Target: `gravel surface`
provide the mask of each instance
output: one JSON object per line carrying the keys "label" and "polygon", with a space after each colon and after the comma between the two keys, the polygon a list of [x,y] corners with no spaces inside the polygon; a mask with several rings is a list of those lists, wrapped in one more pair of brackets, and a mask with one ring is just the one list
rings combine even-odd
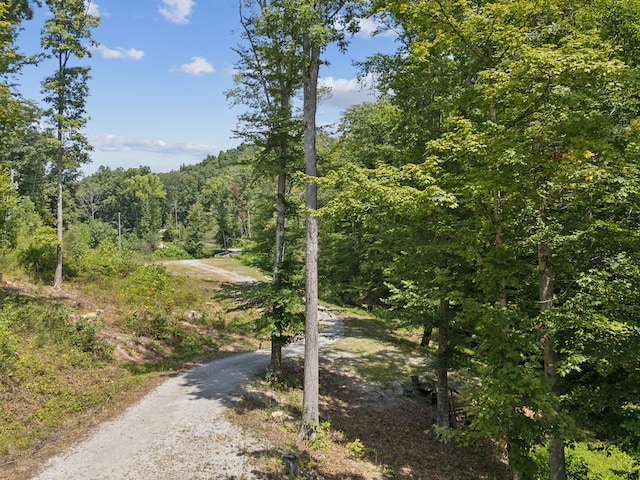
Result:
{"label": "gravel surface", "polygon": [[[236,355],[195,367],[166,381],[119,417],[101,425],[86,438],[48,461],[34,480],[95,480],[144,479],[157,480],[218,479],[223,480],[256,478],[247,460],[251,453],[265,448],[256,439],[224,420],[224,410],[236,402],[244,385],[250,382],[268,366],[270,350],[264,350]],[[324,307],[320,312],[320,320],[323,325],[319,338],[320,346],[331,343],[343,334],[342,322]],[[284,348],[284,356],[302,356],[305,343],[301,341]]]}
{"label": "gravel surface", "polygon": [[188,260],[173,260],[162,262],[166,265],[176,264],[214,273],[232,282],[239,283],[252,283],[256,281],[254,278],[231,271],[210,265],[198,259],[192,259]]}

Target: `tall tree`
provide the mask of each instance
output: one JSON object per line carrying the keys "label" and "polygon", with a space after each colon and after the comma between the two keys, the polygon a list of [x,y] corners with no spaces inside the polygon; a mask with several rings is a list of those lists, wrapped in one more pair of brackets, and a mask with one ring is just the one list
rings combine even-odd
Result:
{"label": "tall tree", "polygon": [[57,177],[56,211],[57,235],[58,243],[54,287],[58,289],[62,288],[63,232],[63,185],[66,173],[76,171],[79,165],[88,161],[88,152],[91,148],[81,130],[87,121],[85,105],[88,94],[89,67],[73,65],[73,60],[91,56],[91,47],[97,44],[91,37],[91,30],[99,24],[99,18],[88,13],[92,1],[78,0],[45,0],[52,16],[46,20],[42,33],[41,43],[46,53],[56,61],[56,71],[42,82],[45,100],[49,107],[46,113],[55,131],[55,140],[53,144],[54,164]]}
{"label": "tall tree", "polygon": [[[483,387],[499,381],[503,392],[500,409],[485,408],[484,399],[477,397],[479,410],[473,426],[491,431],[496,425],[502,426],[515,479],[520,476],[528,450],[548,436],[551,445],[550,468],[552,479],[565,479],[564,440],[575,436],[561,401],[578,386],[567,382],[564,368],[580,368],[573,365],[581,347],[569,345],[565,332],[563,304],[578,296],[577,282],[596,263],[604,268],[618,249],[625,251],[634,242],[612,246],[612,250],[593,255],[594,247],[580,243],[604,224],[627,231],[627,218],[611,210],[611,203],[626,203],[612,185],[625,185],[625,194],[634,198],[637,187],[635,131],[637,81],[625,61],[630,58],[621,45],[638,44],[628,20],[629,5],[624,2],[595,2],[587,5],[553,0],[542,1],[494,1],[489,2],[455,1],[380,2],[402,25],[404,48],[395,59],[384,63],[398,67],[381,75],[395,81],[392,100],[407,111],[406,119],[420,118],[420,112],[436,112],[425,125],[433,126],[427,148],[435,177],[473,214],[477,227],[475,239],[459,246],[474,252],[481,315],[477,316],[479,328],[520,349],[502,357],[488,355],[483,362],[494,377],[485,379]],[[436,81],[423,89],[438,95],[418,93],[420,75],[409,75],[405,90],[400,72],[424,72],[423,79]],[[611,15],[621,17],[623,29],[611,34]],[[626,322],[625,328],[635,333],[635,324]],[[438,78],[449,78],[448,86],[438,83]],[[561,298],[553,286],[563,284]],[[417,122],[410,131],[417,133],[421,125]],[[526,412],[536,412],[535,419],[526,417]],[[433,75],[444,67],[445,76]],[[496,396],[484,395],[490,403]],[[597,12],[603,3],[610,7]],[[537,341],[537,354],[531,353]]]}
{"label": "tall tree", "polygon": [[[287,204],[287,193],[290,187],[290,175],[299,168],[298,156],[301,131],[300,121],[293,106],[293,101],[302,84],[301,77],[303,66],[299,41],[300,27],[286,1],[278,0],[240,0],[240,19],[244,44],[235,49],[239,57],[237,65],[239,73],[234,78],[235,88],[226,94],[235,102],[248,105],[251,109],[239,117],[240,122],[237,134],[261,148],[254,163],[255,171],[275,177],[276,188],[275,209],[275,232],[273,252],[273,282],[275,293],[283,284],[283,267],[285,263],[285,237],[288,213]],[[289,337],[284,333],[290,330],[287,326],[292,323],[292,318],[277,318],[277,313],[290,311],[267,304],[266,309],[274,313],[271,341],[272,354],[270,368],[277,373],[281,370],[281,349]],[[293,267],[294,262],[287,262]]]}
{"label": "tall tree", "polygon": [[319,426],[319,409],[318,405],[319,383],[318,315],[318,220],[317,216],[318,196],[317,174],[316,127],[316,116],[318,100],[318,81],[322,52],[331,42],[337,42],[340,48],[346,48],[346,33],[357,31],[357,23],[354,18],[360,2],[350,0],[298,0],[296,15],[302,26],[302,57],[304,62],[303,75],[304,158],[307,181],[305,190],[306,220],[305,291],[305,337],[304,390],[301,428],[298,436],[301,440],[315,437]]}
{"label": "tall tree", "polygon": [[24,0],[9,2],[0,2],[0,163],[8,163],[18,176],[23,169],[23,162],[38,135],[33,126],[40,114],[33,101],[24,100],[15,90],[17,76],[24,65],[35,60],[20,53],[16,42],[18,34],[22,30],[24,22],[32,18],[33,13],[29,2]]}
{"label": "tall tree", "polygon": [[162,207],[166,198],[166,192],[157,174],[147,174],[145,175],[136,175],[125,180],[126,189],[124,196],[135,209],[137,217],[137,232],[140,238],[145,238],[155,244],[159,231],[163,224],[163,211]]}
{"label": "tall tree", "polygon": [[309,179],[305,189],[306,223],[305,288],[305,345],[304,368],[304,390],[301,428],[299,438],[306,439],[315,437],[319,424],[319,409],[318,405],[319,385],[318,316],[318,221],[316,212],[317,208],[318,187],[314,179],[317,175],[316,128],[316,114],[318,98],[318,81],[321,51],[325,45],[324,35],[317,36],[318,27],[323,27],[322,0],[313,0],[310,4],[310,10],[307,14],[315,16],[308,26],[308,30],[304,32],[302,53],[305,60],[303,75],[303,103],[305,172]]}

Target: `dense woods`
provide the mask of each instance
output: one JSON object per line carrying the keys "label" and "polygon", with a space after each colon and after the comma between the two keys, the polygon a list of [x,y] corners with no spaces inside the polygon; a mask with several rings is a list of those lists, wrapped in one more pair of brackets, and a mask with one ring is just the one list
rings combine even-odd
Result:
{"label": "dense woods", "polygon": [[[135,252],[160,258],[200,258],[238,247],[246,260],[273,279],[241,293],[247,305],[264,309],[256,330],[272,336],[272,369],[280,369],[279,348],[304,329],[305,228],[318,226],[318,290],[320,298],[341,305],[364,307],[389,319],[392,325],[414,328],[421,333],[423,349],[433,348],[433,368],[440,387],[435,433],[443,441],[492,441],[504,449],[513,478],[599,478],[581,470],[579,457],[571,453],[576,444],[607,450],[615,447],[640,461],[640,70],[640,2],[636,0],[492,0],[377,0],[370,2],[242,1],[235,89],[227,93],[231,102],[248,106],[236,129],[244,144],[168,173],[154,173],[148,168],[98,168],[95,173],[81,178],[78,167],[87,161],[90,148],[82,134],[84,99],[91,85],[82,62],[95,20],[86,16],[82,0],[46,3],[52,11],[70,9],[59,18],[85,18],[73,32],[73,50],[56,35],[55,15],[43,40],[43,52],[58,55],[61,67],[42,83],[49,94],[47,111],[17,93],[20,67],[38,52],[21,53],[16,35],[32,15],[30,1],[0,1],[0,261],[21,267],[37,281],[62,287],[62,278],[88,278],[108,264],[98,251],[120,259]],[[372,56],[359,66],[377,80],[378,101],[349,107],[333,134],[318,132],[309,118],[294,108],[296,98],[318,95],[310,83],[325,46],[335,41],[346,51],[356,15],[372,17],[399,36],[395,54]],[[463,395],[471,423],[466,428],[456,425],[446,395],[452,370],[467,380]],[[11,369],[8,327],[0,317],[0,375]],[[637,469],[619,478],[637,478]]]}

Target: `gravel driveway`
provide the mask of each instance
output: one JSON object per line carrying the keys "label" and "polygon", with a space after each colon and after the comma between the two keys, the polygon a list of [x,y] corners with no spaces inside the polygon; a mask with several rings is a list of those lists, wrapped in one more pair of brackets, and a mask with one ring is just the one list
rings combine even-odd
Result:
{"label": "gravel driveway", "polygon": [[[260,450],[263,446],[258,441],[225,420],[223,412],[237,400],[243,385],[252,381],[256,375],[264,371],[269,362],[270,350],[263,350],[235,355],[195,367],[166,381],[119,417],[101,425],[85,439],[49,460],[38,475],[32,478],[39,480],[80,480],[121,479],[142,480],[249,479],[256,478],[245,454]],[[320,346],[331,343],[342,334],[342,322],[332,313],[322,309],[319,317],[324,327],[320,334]],[[303,355],[304,341],[289,345],[283,352],[285,356]]]}

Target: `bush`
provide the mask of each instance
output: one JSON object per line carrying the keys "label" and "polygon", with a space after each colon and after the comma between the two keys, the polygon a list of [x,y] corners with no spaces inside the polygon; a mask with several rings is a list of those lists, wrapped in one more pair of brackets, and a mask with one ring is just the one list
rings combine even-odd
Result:
{"label": "bush", "polygon": [[123,327],[127,331],[137,336],[143,336],[156,339],[162,339],[167,336],[169,329],[169,319],[167,315],[161,312],[155,312],[147,309],[139,311],[134,311],[125,318]]}
{"label": "bush", "polygon": [[187,251],[172,243],[168,243],[162,248],[155,250],[152,254],[152,258],[163,259],[188,259],[192,258]]}
{"label": "bush", "polygon": [[39,227],[35,231],[30,243],[19,251],[18,258],[20,266],[35,279],[42,281],[49,280],[53,278],[55,272],[57,260],[57,246],[58,244],[56,230],[51,227]]}
{"label": "bush", "polygon": [[139,305],[148,305],[150,301],[155,301],[161,294],[165,299],[169,295],[165,295],[172,280],[171,276],[167,271],[165,265],[155,264],[143,266],[130,273],[127,279],[128,286],[126,294],[130,302]]}
{"label": "bush", "polygon": [[116,276],[124,277],[137,268],[128,252],[122,253],[118,251],[116,247],[112,242],[105,240],[99,244],[97,248],[86,251],[78,261],[81,272],[89,278],[111,277]]}
{"label": "bush", "polygon": [[[634,472],[634,462],[632,458],[614,446],[602,444],[594,445],[583,443],[577,443],[565,450],[566,460],[567,477],[573,480],[615,480],[636,478],[637,472]],[[539,480],[549,478],[548,453],[547,449],[539,448],[532,454],[538,470],[529,474],[525,474],[524,479]]]}
{"label": "bush", "polygon": [[70,337],[73,345],[86,353],[90,353],[94,357],[105,360],[112,359],[113,347],[103,339],[99,338],[99,329],[97,325],[85,319],[79,319],[70,327]]}

